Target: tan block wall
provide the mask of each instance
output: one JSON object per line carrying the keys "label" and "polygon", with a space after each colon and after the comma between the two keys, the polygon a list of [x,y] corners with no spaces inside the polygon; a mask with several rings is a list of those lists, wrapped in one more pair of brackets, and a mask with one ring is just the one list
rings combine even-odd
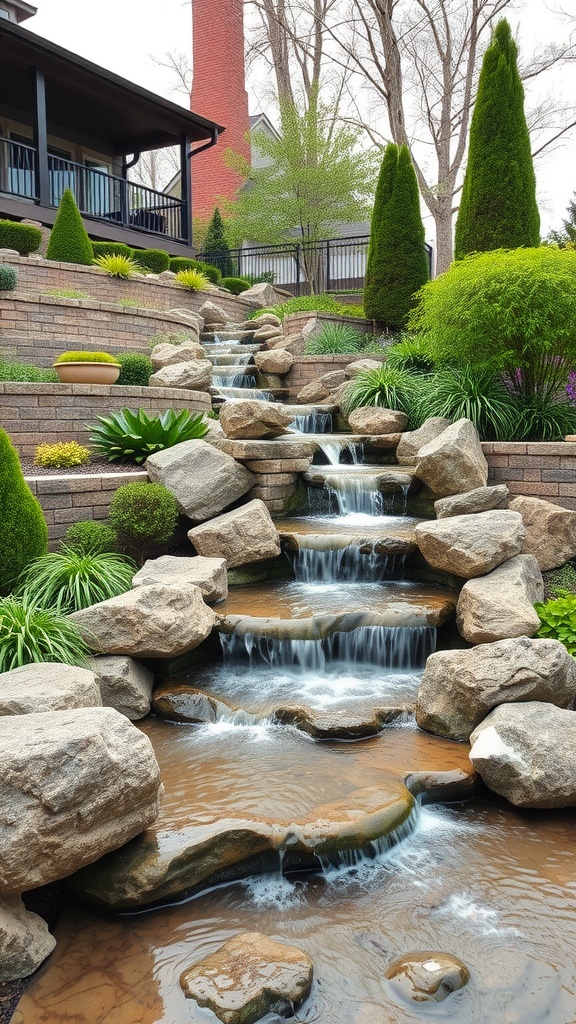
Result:
{"label": "tan block wall", "polygon": [[562,442],[483,442],[482,447],[489,466],[489,483],[506,483],[511,493],[541,498],[570,509],[576,509],[576,443]]}
{"label": "tan block wall", "polygon": [[292,367],[282,379],[283,386],[289,388],[289,400],[294,401],[302,388],[328,372],[345,369],[348,364],[362,358],[373,358],[369,356],[365,357],[357,353],[352,355],[303,356],[295,358]]}
{"label": "tan block wall", "polygon": [[123,472],[119,471],[109,473],[88,475],[26,477],[26,482],[38,499],[43,511],[48,527],[49,545],[53,549],[72,523],[90,519],[99,520],[106,519],[111,501],[116,489],[121,485],[137,481],[149,481],[146,471]]}

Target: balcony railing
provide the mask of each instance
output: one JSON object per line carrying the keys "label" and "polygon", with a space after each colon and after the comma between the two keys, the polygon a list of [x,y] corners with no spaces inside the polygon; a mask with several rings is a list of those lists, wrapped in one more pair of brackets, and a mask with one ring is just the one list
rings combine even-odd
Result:
{"label": "balcony railing", "polygon": [[[106,172],[48,154],[49,205],[57,208],[65,188],[71,189],[82,214],[87,217],[114,223],[121,226],[182,241],[187,241],[187,205],[181,200]],[[0,137],[0,192],[39,202],[37,183],[37,149]]]}

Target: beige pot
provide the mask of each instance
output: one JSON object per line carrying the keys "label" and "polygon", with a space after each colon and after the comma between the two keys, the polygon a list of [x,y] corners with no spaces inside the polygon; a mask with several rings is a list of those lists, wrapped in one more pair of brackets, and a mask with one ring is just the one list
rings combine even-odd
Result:
{"label": "beige pot", "polygon": [[115,383],[120,373],[121,365],[114,363],[79,361],[54,363],[53,366],[61,383],[100,384],[108,385]]}

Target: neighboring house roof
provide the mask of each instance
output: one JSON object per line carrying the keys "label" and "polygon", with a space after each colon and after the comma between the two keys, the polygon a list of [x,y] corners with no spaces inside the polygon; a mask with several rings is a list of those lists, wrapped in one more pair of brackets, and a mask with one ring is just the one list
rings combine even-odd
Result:
{"label": "neighboring house roof", "polygon": [[273,137],[279,140],[282,136],[263,112],[249,116],[250,131],[256,131],[260,130]]}

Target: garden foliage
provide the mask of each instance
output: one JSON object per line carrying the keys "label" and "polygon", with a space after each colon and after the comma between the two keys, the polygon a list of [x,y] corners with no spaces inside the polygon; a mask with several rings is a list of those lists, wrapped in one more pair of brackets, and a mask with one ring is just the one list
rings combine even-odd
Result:
{"label": "garden foliage", "polygon": [[107,552],[96,553],[92,551],[81,553],[73,549],[63,548],[62,552],[52,552],[36,559],[29,564],[18,583],[18,593],[29,603],[41,607],[54,609],[64,614],[69,614],[121,594],[130,589],[136,565],[124,555]]}
{"label": "garden foliage", "polygon": [[225,288],[230,291],[235,295],[239,295],[244,291],[248,290],[251,286],[250,282],[246,279],[233,277],[223,277],[220,282],[221,287]]}
{"label": "garden foliage", "polygon": [[166,251],[159,249],[148,248],[150,249],[135,250],[133,257],[140,267],[144,268],[155,274],[160,274],[170,269],[170,256]]}
{"label": "garden foliage", "polygon": [[145,387],[149,385],[149,379],[153,371],[152,363],[149,357],[143,354],[127,352],[117,355],[116,361],[121,364],[121,370],[118,378],[116,382],[117,385],[132,386],[141,386]]}
{"label": "garden foliage", "polygon": [[18,275],[16,268],[6,264],[0,264],[0,291],[12,291],[17,287]]}
{"label": "garden foliage", "polygon": [[420,390],[420,377],[400,368],[389,367],[385,364],[379,368],[360,372],[352,379],[345,392],[342,402],[342,411],[347,417],[356,407],[375,406],[402,411],[407,414],[413,426],[414,422]]}
{"label": "garden foliage", "polygon": [[212,217],[209,223],[202,254],[205,262],[217,268],[223,277],[233,277],[235,268],[231,257],[230,250],[226,237],[224,223],[218,207],[215,207]]}
{"label": "garden foliage", "polygon": [[132,277],[141,270],[140,265],[131,257],[119,254],[103,254],[95,257],[93,263],[105,272],[109,276],[126,280]]}
{"label": "garden foliage", "polygon": [[536,604],[535,609],[542,623],[536,636],[559,640],[566,648],[571,655],[576,657],[576,595],[565,591],[556,598],[548,601]]}
{"label": "garden foliage", "polygon": [[98,423],[89,427],[92,432],[90,438],[92,449],[110,461],[141,463],[154,453],[171,447],[184,441],[204,438],[209,429],[203,414],[193,414],[186,409],[178,413],[171,409],[151,418],[141,409],[135,410],[123,409],[104,417],[98,417]]}
{"label": "garden foliage", "polygon": [[2,555],[0,561],[0,594],[8,594],[17,578],[32,559],[45,553],[47,546],[47,528],[40,505],[26,484],[15,448],[11,444],[7,434],[0,427],[0,529],[2,541]]}
{"label": "garden foliage", "polygon": [[90,450],[75,441],[39,445],[36,449],[34,463],[45,468],[65,468],[85,464],[90,458]]}
{"label": "garden foliage", "polygon": [[149,544],[160,543],[170,540],[175,531],[179,515],[178,506],[174,497],[163,485],[136,481],[119,487],[114,494],[110,507],[109,516],[110,523],[117,533],[123,547],[133,552],[139,561],[143,561],[145,549]]}
{"label": "garden foliage", "polygon": [[6,672],[27,664],[45,662],[54,662],[75,665],[87,664],[90,650],[77,625],[56,609],[39,607],[26,599],[9,596],[0,600],[0,672]]}
{"label": "garden foliage", "polygon": [[55,363],[78,362],[91,362],[108,363],[118,365],[118,361],[116,357],[107,352],[95,351],[94,352],[81,350],[76,351],[70,350],[58,355],[54,361]]}
{"label": "garden foliage", "polygon": [[33,225],[24,224],[16,221],[0,219],[0,248],[12,249],[18,252],[22,256],[26,256],[33,252],[37,251],[42,241],[42,234],[41,230]]}
{"label": "garden foliage", "polygon": [[170,270],[177,274],[180,270],[196,270],[202,272],[209,280],[213,284],[218,285],[221,281],[222,276],[220,270],[216,267],[202,261],[181,257],[175,257],[170,260]]}
{"label": "garden foliage", "polygon": [[89,554],[98,554],[118,551],[118,538],[115,529],[104,521],[86,520],[75,523],[68,527],[61,546],[82,555]]}
{"label": "garden foliage", "polygon": [[208,289],[210,282],[206,274],[197,270],[190,269],[177,271],[176,279],[183,287],[191,291],[196,291],[200,292]]}
{"label": "garden foliage", "polygon": [[46,254],[46,258],[50,260],[86,265],[92,265],[94,260],[92,244],[84,227],[81,216],[71,189],[66,189],[62,196],[54,225],[51,232]]}
{"label": "garden foliage", "polygon": [[307,343],[305,349],[305,355],[353,354],[362,352],[366,347],[367,337],[350,325],[335,323],[325,323],[318,334],[311,338]]}
{"label": "garden foliage", "polygon": [[9,382],[50,383],[54,383],[58,382],[58,377],[53,369],[43,368],[11,360],[5,360],[0,358],[0,381]]}

